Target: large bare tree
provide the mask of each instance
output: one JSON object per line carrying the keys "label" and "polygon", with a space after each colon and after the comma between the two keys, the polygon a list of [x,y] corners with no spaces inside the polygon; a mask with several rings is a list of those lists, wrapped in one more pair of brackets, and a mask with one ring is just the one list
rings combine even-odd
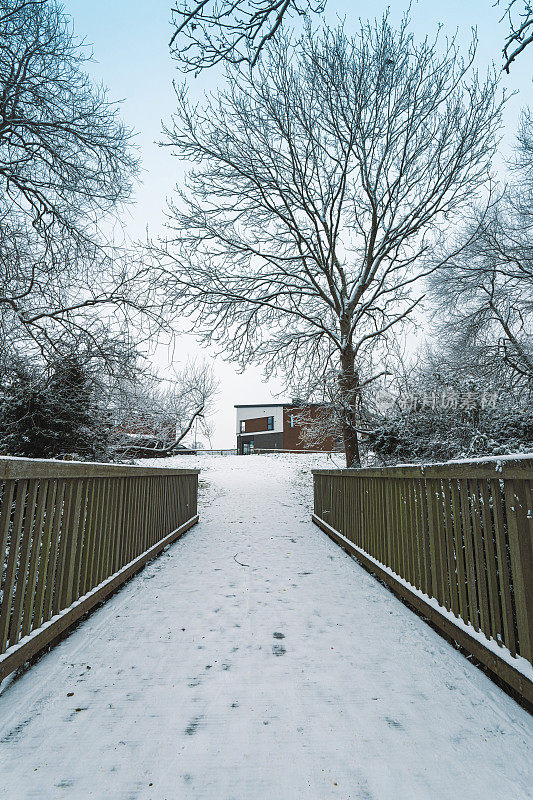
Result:
{"label": "large bare tree", "polygon": [[306,35],[293,44],[282,37],[269,45],[253,76],[246,70],[229,73],[227,89],[201,107],[190,105],[184,90],[178,91],[178,109],[166,142],[179,155],[197,165],[188,175],[188,187],[171,206],[167,240],[152,244],[175,313],[192,316],[197,334],[243,366],[255,360],[269,373],[283,372],[291,383],[304,369],[311,380],[336,368],[342,405],[342,426],[348,467],[359,463],[358,410],[361,383],[372,379],[369,366],[386,337],[406,319],[420,299],[410,291],[419,277],[438,266],[431,257],[437,239],[448,235],[458,210],[473,201],[487,184],[501,108],[494,75],[481,82],[471,70],[473,49],[464,61],[453,42],[415,41],[406,21],[395,31],[387,19],[362,25],[356,37],[347,37],[342,28]]}

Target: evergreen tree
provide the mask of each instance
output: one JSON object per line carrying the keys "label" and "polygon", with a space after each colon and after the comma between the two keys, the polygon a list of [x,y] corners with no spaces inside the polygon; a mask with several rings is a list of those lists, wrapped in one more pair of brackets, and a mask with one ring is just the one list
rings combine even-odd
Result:
{"label": "evergreen tree", "polygon": [[51,458],[73,456],[83,459],[97,459],[105,456],[110,430],[109,419],[97,401],[95,385],[88,366],[71,354],[56,361],[47,370],[25,362],[17,362],[5,373],[0,395],[0,447],[5,454],[37,458]]}

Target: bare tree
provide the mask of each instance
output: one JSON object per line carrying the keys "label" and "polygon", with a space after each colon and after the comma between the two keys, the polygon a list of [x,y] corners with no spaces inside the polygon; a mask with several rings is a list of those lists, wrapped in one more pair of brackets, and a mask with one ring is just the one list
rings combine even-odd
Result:
{"label": "bare tree", "polygon": [[[533,390],[533,122],[530,113],[525,113],[521,126],[511,182],[489,214],[470,223],[466,233],[470,240],[468,246],[447,263],[444,269],[432,276],[430,283],[439,324],[462,361],[467,357],[471,373],[484,376],[510,389],[526,391],[529,396]],[[471,236],[472,226],[476,229],[476,236]]]}
{"label": "bare tree", "polygon": [[0,179],[2,183],[2,218],[7,211],[29,218],[34,228],[41,232],[66,233],[84,239],[94,225],[96,217],[129,197],[137,164],[131,150],[131,136],[118,117],[116,105],[109,102],[104,91],[95,86],[83,69],[90,56],[83,44],[74,37],[68,21],[55,2],[38,0],[0,0]]}
{"label": "bare tree", "polygon": [[[398,390],[398,384],[406,370],[405,343],[401,337],[389,337],[366,353],[359,374],[359,382],[356,397],[357,422],[353,423],[360,438],[359,446],[361,462],[367,458],[367,440],[375,431],[376,425],[380,425]],[[304,447],[311,449],[329,447],[331,442],[337,443],[343,440],[343,428],[346,415],[346,399],[339,383],[337,370],[331,370],[330,374],[307,382],[307,392],[320,401],[316,406],[302,405],[302,409],[295,412],[295,418],[300,428],[300,440]],[[305,387],[295,391],[305,396]]]}
{"label": "bare tree", "polygon": [[211,367],[205,362],[188,361],[181,370],[176,370],[171,378],[161,379],[154,375],[145,376],[143,380],[127,381],[122,383],[115,392],[115,400],[111,407],[115,424],[115,449],[125,455],[134,454],[140,457],[169,456],[179,447],[198,421],[204,434],[209,435],[209,420],[218,391],[218,382]]}
{"label": "bare tree", "polygon": [[[509,31],[506,37],[505,44],[503,50],[504,62],[504,70],[509,73],[511,65],[516,59],[533,41],[533,6],[529,0],[521,0],[517,5],[517,0],[507,1],[505,12],[502,18],[507,20],[509,27]],[[497,6],[501,0],[497,0]],[[516,8],[519,4],[520,9]]]}
{"label": "bare tree", "polygon": [[71,351],[75,339],[89,340],[102,349],[104,340],[110,341],[109,322],[117,317],[103,319],[99,307],[139,309],[146,305],[146,270],[134,274],[126,259],[115,248],[105,247],[100,222],[129,198],[138,164],[131,147],[131,136],[118,117],[116,105],[110,103],[104,91],[93,84],[83,69],[91,54],[73,34],[68,20],[54,0],[0,0],[0,333],[3,353],[32,345],[54,359],[60,350]]}
{"label": "bare tree", "polygon": [[197,73],[222,61],[233,64],[247,63],[253,66],[257,63],[264,45],[273,38],[286,20],[294,15],[303,16],[309,11],[318,13],[324,9],[326,0],[184,0],[171,9],[173,32],[170,42],[171,52],[185,72],[193,71]]}
{"label": "bare tree", "polygon": [[37,353],[47,361],[52,361],[77,349],[81,352],[92,350],[95,361],[112,369],[116,366],[120,375],[126,350],[136,354],[143,340],[166,325],[155,297],[150,270],[129,257],[129,253],[119,248],[100,244],[91,250],[79,245],[67,236],[41,249],[42,241],[38,235],[33,236],[31,227],[18,232],[6,225],[0,228],[0,324],[1,360],[15,353]]}
{"label": "bare tree", "polygon": [[293,48],[282,38],[270,44],[253,77],[245,70],[229,74],[229,88],[202,108],[190,106],[184,90],[178,91],[178,112],[168,133],[168,145],[198,166],[188,175],[188,190],[171,206],[168,238],[152,246],[175,313],[194,317],[195,332],[244,366],[252,361],[263,363],[266,373],[283,372],[292,384],[299,369],[311,376],[326,375],[335,364],[343,407],[343,433],[348,466],[359,463],[357,408],[362,373],[388,335],[408,317],[420,299],[410,295],[415,280],[439,264],[429,263],[437,235],[447,236],[457,212],[486,186],[500,115],[495,76],[480,84],[475,74],[467,80],[473,56],[463,62],[452,41],[440,53],[440,42],[415,42],[406,19],[396,32],[385,19],[362,25],[358,35],[349,39],[341,29],[303,36]]}

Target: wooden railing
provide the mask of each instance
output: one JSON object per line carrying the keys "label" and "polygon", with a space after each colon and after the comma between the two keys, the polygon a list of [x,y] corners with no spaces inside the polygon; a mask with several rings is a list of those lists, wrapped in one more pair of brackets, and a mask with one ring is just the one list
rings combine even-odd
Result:
{"label": "wooden railing", "polygon": [[532,665],[533,657],[533,457],[523,458],[449,463],[435,465],[353,470],[314,470],[314,521],[397,592],[515,689],[533,701]]}
{"label": "wooden railing", "polygon": [[0,553],[2,557],[0,620],[0,680],[48,644],[80,617],[112,592],[148,561],[197,521],[197,500],[198,470],[152,468],[81,463],[0,458]]}

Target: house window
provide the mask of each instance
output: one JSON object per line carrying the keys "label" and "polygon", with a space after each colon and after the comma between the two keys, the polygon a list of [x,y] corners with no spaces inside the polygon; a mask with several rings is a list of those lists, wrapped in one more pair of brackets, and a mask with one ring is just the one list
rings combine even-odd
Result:
{"label": "house window", "polygon": [[241,420],[240,423],[240,434],[245,433],[245,420]]}
{"label": "house window", "polygon": [[291,413],[289,417],[289,427],[293,428],[294,426],[294,414]]}
{"label": "house window", "polygon": [[268,418],[267,416],[267,430],[273,430],[274,428],[274,418],[273,416],[269,416]]}

